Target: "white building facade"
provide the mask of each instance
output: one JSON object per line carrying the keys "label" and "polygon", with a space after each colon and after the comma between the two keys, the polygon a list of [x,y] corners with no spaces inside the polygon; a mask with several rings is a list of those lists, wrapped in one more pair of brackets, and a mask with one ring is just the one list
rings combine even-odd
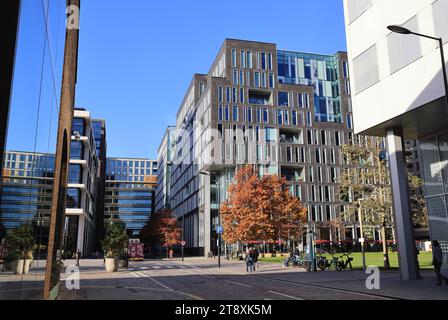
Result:
{"label": "white building facade", "polygon": [[425,195],[429,213],[430,234],[432,239],[440,241],[444,255],[444,266],[446,266],[448,255],[448,119],[439,43],[431,39],[410,34],[400,34],[391,32],[387,27],[391,25],[397,25],[407,28],[413,32],[443,39],[444,49],[448,51],[448,21],[446,17],[448,10],[448,0],[344,0],[349,65],[351,72],[351,84],[355,133],[378,136],[387,136],[394,202],[401,274],[403,279],[413,279],[417,278],[415,248],[410,216],[407,180],[407,173],[403,165],[403,139],[416,139],[420,141],[421,169],[425,186]]}

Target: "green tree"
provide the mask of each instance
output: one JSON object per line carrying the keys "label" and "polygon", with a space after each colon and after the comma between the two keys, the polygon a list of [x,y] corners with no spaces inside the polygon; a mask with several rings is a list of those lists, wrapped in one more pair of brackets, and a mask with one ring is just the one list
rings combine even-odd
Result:
{"label": "green tree", "polygon": [[389,169],[385,160],[380,138],[372,137],[366,137],[361,145],[342,145],[342,151],[344,162],[344,168],[341,178],[340,192],[343,199],[353,204],[348,207],[346,214],[362,216],[362,223],[380,227],[384,259],[384,268],[390,268],[387,241],[386,228],[392,225],[392,196],[390,184]]}
{"label": "green tree", "polygon": [[107,227],[105,237],[103,241],[103,248],[106,253],[106,257],[111,258],[119,257],[122,253],[127,247],[128,243],[128,236],[124,227],[120,224],[110,222]]}
{"label": "green tree", "polygon": [[32,258],[32,252],[34,248],[35,244],[35,240],[34,236],[33,227],[31,223],[25,223],[17,227],[9,230],[8,231],[6,237],[6,244],[11,251],[16,253],[20,259],[28,258]]}

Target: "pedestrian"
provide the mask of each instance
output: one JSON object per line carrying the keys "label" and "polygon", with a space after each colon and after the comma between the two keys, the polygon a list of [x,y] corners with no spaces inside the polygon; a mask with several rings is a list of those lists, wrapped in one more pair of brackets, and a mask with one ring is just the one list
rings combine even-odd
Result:
{"label": "pedestrian", "polygon": [[170,259],[173,259],[173,253],[174,253],[172,249],[170,249],[169,254]]}
{"label": "pedestrian", "polygon": [[254,272],[256,268],[259,268],[258,261],[259,256],[259,252],[258,252],[257,248],[254,248],[253,252],[254,268]]}
{"label": "pedestrian", "polygon": [[438,241],[433,239],[432,244],[432,249],[433,259],[432,263],[434,267],[434,270],[438,281],[436,285],[441,285],[443,284],[448,285],[448,279],[441,274],[441,268],[443,261],[443,253]]}
{"label": "pedestrian", "polygon": [[249,274],[249,272],[252,273],[253,271],[253,254],[251,250],[249,249],[247,249],[246,254],[246,269]]}
{"label": "pedestrian", "polygon": [[418,280],[423,279],[423,278],[420,273],[420,268],[419,261],[418,257],[420,252],[419,251],[417,247],[416,247],[417,263],[416,261],[417,265],[417,278]]}
{"label": "pedestrian", "polygon": [[81,257],[81,251],[78,249],[77,248],[76,255],[76,262],[77,260],[76,266],[79,266],[79,262]]}

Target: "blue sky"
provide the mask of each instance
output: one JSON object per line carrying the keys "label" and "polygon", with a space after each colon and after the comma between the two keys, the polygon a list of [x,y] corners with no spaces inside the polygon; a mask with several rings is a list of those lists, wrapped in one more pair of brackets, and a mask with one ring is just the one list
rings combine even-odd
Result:
{"label": "blue sky", "polygon": [[[138,0],[120,1],[89,0],[82,2],[77,93],[76,104],[90,110],[93,117],[107,119],[108,156],[156,158],[158,146],[167,125],[174,124],[177,110],[190,81],[194,73],[206,73],[226,37],[277,43],[278,48],[317,53],[332,54],[339,50],[346,50],[342,1],[338,0],[228,1],[193,0],[157,1]],[[37,61],[32,69],[29,55],[42,56],[42,46],[36,40],[36,33],[25,32],[32,20],[21,19],[24,25],[20,39],[27,52],[18,55],[18,67],[12,105],[8,149],[32,150],[38,97],[37,78],[33,80],[33,93],[23,94],[30,80],[28,74],[40,75]],[[53,150],[56,114],[53,110],[52,129],[48,130],[51,111],[51,94],[47,97],[43,94],[39,127],[38,151]],[[61,41],[53,40],[53,60],[62,59]],[[56,86],[60,88],[60,70],[55,70]],[[55,26],[53,39],[61,39]],[[56,7],[54,22],[60,9]],[[30,1],[37,3],[41,1],[24,0],[32,6]],[[32,100],[27,106],[27,98]],[[47,146],[49,140],[52,147]]]}

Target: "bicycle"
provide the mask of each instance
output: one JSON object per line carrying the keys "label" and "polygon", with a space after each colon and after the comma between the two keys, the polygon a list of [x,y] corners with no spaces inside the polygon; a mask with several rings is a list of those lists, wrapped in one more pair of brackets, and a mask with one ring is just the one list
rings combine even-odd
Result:
{"label": "bicycle", "polygon": [[[336,270],[339,271],[345,270],[347,267],[348,265],[351,271],[352,269],[353,271],[352,263],[350,262],[354,260],[352,259],[354,258],[350,257],[350,253],[346,253],[339,257],[342,259],[336,264]],[[346,255],[347,259],[347,260],[344,261],[343,259]]]}
{"label": "bicycle", "polygon": [[339,262],[339,257],[337,257],[336,258],[335,253],[329,253],[332,255],[332,259],[330,260],[323,256],[320,256],[316,257],[316,259],[317,265],[320,270],[330,269],[331,267],[335,267],[336,271],[337,270]]}

